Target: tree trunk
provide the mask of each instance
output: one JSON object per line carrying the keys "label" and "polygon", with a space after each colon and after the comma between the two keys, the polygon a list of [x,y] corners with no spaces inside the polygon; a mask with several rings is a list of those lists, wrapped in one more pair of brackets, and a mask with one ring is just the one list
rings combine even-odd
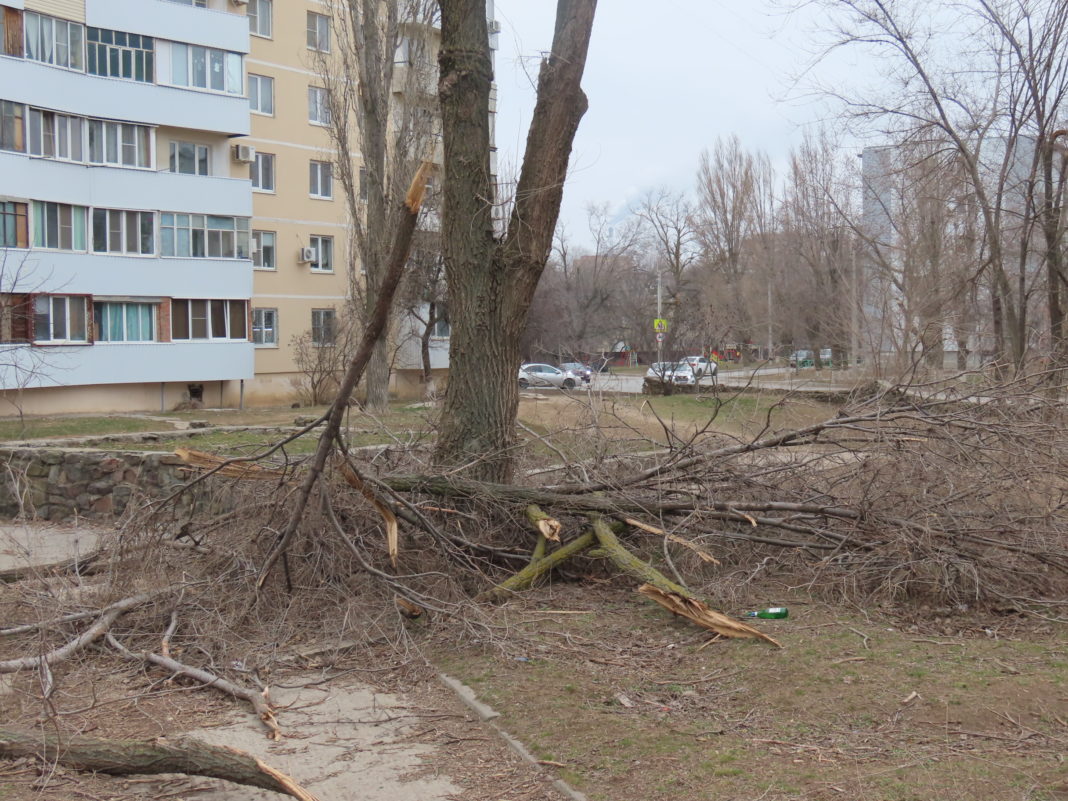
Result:
{"label": "tree trunk", "polygon": [[490,182],[488,101],[492,77],[488,48],[485,0],[443,0],[439,95],[441,100],[445,159],[443,243],[452,327],[449,379],[435,459],[440,464],[461,465],[471,477],[501,482],[512,480],[518,388],[519,342],[533,295],[547,258],[557,220],[573,138],[588,103],[580,87],[597,0],[559,0],[552,52],[541,66],[536,104],[508,231],[501,243],[494,240],[492,210],[494,192]]}
{"label": "tree trunk", "polygon": [[52,733],[6,726],[0,726],[0,756],[7,758],[35,757],[76,769],[118,775],[148,775],[176,773],[222,779],[236,783],[270,790],[306,801],[315,801],[315,797],[288,777],[263,763],[251,755],[236,749],[210,745],[191,738],[161,738],[153,741],[111,740],[76,735],[60,737]]}

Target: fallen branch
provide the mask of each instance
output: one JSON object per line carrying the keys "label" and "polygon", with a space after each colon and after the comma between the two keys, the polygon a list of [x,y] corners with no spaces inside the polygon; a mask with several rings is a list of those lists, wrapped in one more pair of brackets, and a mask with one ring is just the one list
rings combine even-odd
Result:
{"label": "fallen branch", "polygon": [[516,592],[529,588],[539,578],[570,557],[583,551],[596,543],[596,535],[591,531],[587,531],[579,537],[536,561],[532,562],[505,581],[480,594],[476,600],[487,601],[502,599]]}
{"label": "fallen branch", "polygon": [[55,664],[82,650],[105,634],[116,619],[126,612],[150,601],[161,595],[173,591],[177,587],[171,587],[164,590],[129,597],[104,608],[95,622],[82,634],[60,647],[40,656],[9,660],[0,662],[0,674],[11,673],[26,669],[35,669]]}
{"label": "fallen branch", "polygon": [[69,573],[73,573],[81,575],[90,575],[100,571],[103,567],[101,558],[106,552],[102,549],[96,549],[87,554],[53,563],[16,567],[0,570],[0,583],[12,583],[29,578],[44,576],[52,576]]}
{"label": "fallen branch", "polygon": [[152,663],[175,674],[187,677],[249,703],[267,729],[269,738],[275,740],[281,739],[281,732],[273,711],[266,698],[266,689],[262,692],[241,687],[206,670],[183,664],[170,657],[150,652],[138,654],[131,651],[124,646],[111,634],[107,634],[106,639],[108,644],[127,660]]}
{"label": "fallen branch", "polygon": [[763,640],[781,648],[781,644],[769,636],[752,627],[728,617],[710,608],[703,603],[684,594],[666,592],[648,583],[639,588],[639,592],[675,614],[685,617],[701,627],[714,631],[718,635],[731,638],[754,638]]}
{"label": "fallen branch", "polygon": [[79,770],[100,772],[115,775],[150,775],[172,773],[221,779],[235,783],[269,790],[305,801],[318,801],[314,795],[297,784],[293,779],[245,752],[225,746],[215,746],[190,738],[161,738],[151,741],[102,739],[78,735],[61,736],[48,732],[28,730],[0,725],[0,756],[11,759],[29,757]]}

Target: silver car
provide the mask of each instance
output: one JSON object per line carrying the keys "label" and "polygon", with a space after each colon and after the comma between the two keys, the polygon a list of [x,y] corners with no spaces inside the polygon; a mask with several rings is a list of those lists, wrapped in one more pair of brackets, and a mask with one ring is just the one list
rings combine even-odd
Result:
{"label": "silver car", "polygon": [[581,377],[570,371],[562,370],[549,364],[533,363],[520,365],[518,377],[520,389],[526,389],[530,387],[555,387],[568,390],[572,389],[582,381]]}

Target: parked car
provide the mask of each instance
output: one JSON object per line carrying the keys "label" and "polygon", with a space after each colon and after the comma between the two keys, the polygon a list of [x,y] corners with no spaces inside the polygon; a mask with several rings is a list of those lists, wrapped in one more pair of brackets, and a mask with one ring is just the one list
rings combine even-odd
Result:
{"label": "parked car", "polygon": [[574,388],[583,379],[574,373],[560,369],[549,364],[529,363],[520,366],[518,377],[520,388],[524,389],[534,386],[540,386],[545,387],[550,386],[569,390]]}
{"label": "parked car", "polygon": [[567,362],[559,364],[559,369],[570,372],[581,377],[585,383],[590,383],[592,375],[592,369],[590,366],[576,362]]}
{"label": "parked car", "polygon": [[829,366],[833,363],[833,348],[824,348],[819,351],[819,358],[822,365]]}
{"label": "parked car", "polygon": [[797,368],[802,367],[810,367],[814,365],[814,355],[812,350],[805,349],[797,350],[790,354],[789,359],[789,366]]}
{"label": "parked car", "polygon": [[717,363],[713,360],[708,359],[702,356],[686,356],[682,361],[689,364],[699,379],[705,376],[715,377],[718,367]]}
{"label": "parked car", "polygon": [[688,362],[655,362],[648,369],[645,377],[672,384],[693,386],[698,383],[699,378]]}

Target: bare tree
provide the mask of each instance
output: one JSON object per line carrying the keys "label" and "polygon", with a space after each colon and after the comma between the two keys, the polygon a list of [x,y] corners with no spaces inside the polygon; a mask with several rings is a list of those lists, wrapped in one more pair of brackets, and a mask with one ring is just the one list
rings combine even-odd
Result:
{"label": "bare tree", "polygon": [[498,240],[495,231],[490,163],[489,99],[493,76],[489,50],[485,0],[443,0],[439,95],[441,101],[445,154],[443,241],[452,325],[449,380],[436,452],[436,462],[461,467],[474,476],[501,481],[511,480],[518,391],[515,375],[519,360],[519,344],[529,308],[551,248],[573,139],[588,102],[580,86],[597,0],[559,0],[552,50],[542,62],[538,84],[538,95],[507,230]]}
{"label": "bare tree", "polygon": [[[337,43],[330,53],[316,53],[318,79],[322,81],[329,113],[327,129],[336,150],[335,170],[347,208],[351,230],[349,277],[356,319],[365,326],[373,310],[386,272],[389,249],[395,237],[392,209],[401,201],[418,163],[435,160],[437,124],[433,93],[436,72],[433,57],[438,13],[436,0],[401,0],[383,3],[379,0],[328,0]],[[366,402],[370,409],[381,410],[387,405],[390,367],[389,340],[379,340],[365,376]],[[359,164],[352,156],[359,152]]]}

